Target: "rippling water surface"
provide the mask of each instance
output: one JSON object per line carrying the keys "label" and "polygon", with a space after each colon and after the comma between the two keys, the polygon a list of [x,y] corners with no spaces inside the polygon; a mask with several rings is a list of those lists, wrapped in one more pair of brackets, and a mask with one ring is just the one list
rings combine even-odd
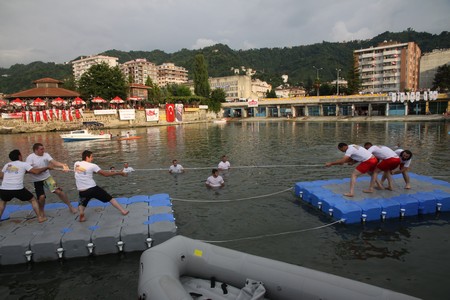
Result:
{"label": "rippling water surface", "polygon": [[[81,152],[86,149],[93,151],[95,162],[104,169],[114,166],[119,170],[126,161],[137,170],[128,177],[96,177],[96,182],[116,197],[127,197],[138,194],[168,193],[173,199],[178,233],[192,238],[213,241],[226,241],[222,246],[339,275],[427,299],[446,299],[450,293],[450,285],[443,284],[450,270],[449,248],[450,215],[429,216],[362,225],[337,225],[317,229],[332,221],[314,209],[299,202],[289,189],[298,181],[304,181],[348,177],[352,170],[350,166],[323,167],[325,162],[343,157],[336,147],[339,142],[362,144],[367,141],[394,147],[398,144],[414,153],[412,166],[413,172],[450,181],[450,123],[418,122],[410,123],[394,122],[351,123],[335,122],[245,122],[221,125],[211,124],[199,124],[134,129],[134,133],[144,138],[131,141],[99,141],[63,143],[58,133],[44,133],[0,136],[1,162],[6,163],[9,150],[19,148],[25,156],[29,154],[33,143],[41,142],[55,159],[72,165],[81,158]],[[117,299],[135,298],[137,294],[138,264],[140,253],[125,254],[75,259],[67,261],[0,267],[0,295],[7,299],[102,299],[108,295]],[[204,181],[224,153],[229,157],[233,169],[224,175],[226,187],[216,192],[204,188]],[[76,201],[77,195],[72,174],[53,171],[53,175],[68,193],[72,201]],[[184,174],[173,176],[167,172],[173,158],[189,170]],[[55,203],[56,199],[52,194],[47,201]],[[126,133],[118,130],[112,130],[113,135]],[[205,200],[204,204],[188,200]]]}

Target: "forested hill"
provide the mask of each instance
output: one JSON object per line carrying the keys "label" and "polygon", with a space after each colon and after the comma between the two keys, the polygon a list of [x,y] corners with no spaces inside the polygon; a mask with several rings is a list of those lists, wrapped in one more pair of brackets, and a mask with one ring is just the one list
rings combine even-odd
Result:
{"label": "forested hill", "polygon": [[[99,54],[118,57],[120,63],[139,58],[144,58],[158,65],[166,62],[170,62],[188,69],[192,75],[195,54],[202,53],[207,61],[209,76],[214,77],[233,75],[231,69],[243,67],[255,70],[257,77],[276,86],[281,83],[281,75],[288,74],[291,85],[305,84],[316,77],[316,71],[313,67],[321,68],[319,75],[322,81],[332,81],[337,77],[336,68],[342,69],[340,76],[345,78],[348,72],[352,67],[354,50],[367,48],[375,46],[384,41],[408,42],[412,41],[417,43],[423,53],[430,52],[434,49],[450,49],[450,32],[444,31],[439,35],[416,31],[409,29],[402,32],[395,33],[391,32],[385,32],[369,40],[359,40],[335,43],[325,42],[309,45],[279,48],[267,48],[244,50],[232,50],[227,45],[219,44],[197,50],[183,49],[177,52],[169,54],[159,50],[149,51],[131,51],[127,52],[116,50],[109,50]],[[32,81],[45,77],[49,77],[62,80],[72,77],[72,65],[38,62],[34,62],[27,65],[16,64],[7,69],[0,67],[0,93],[13,93],[34,87]]]}

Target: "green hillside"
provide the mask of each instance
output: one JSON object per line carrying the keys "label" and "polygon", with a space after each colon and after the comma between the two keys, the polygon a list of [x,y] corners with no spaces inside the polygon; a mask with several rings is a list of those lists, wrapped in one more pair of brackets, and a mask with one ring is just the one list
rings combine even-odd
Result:
{"label": "green hillside", "polygon": [[[353,51],[359,49],[375,46],[384,41],[411,42],[416,42],[424,54],[435,49],[450,49],[450,32],[444,31],[439,35],[422,32],[416,32],[410,28],[402,32],[395,33],[391,32],[385,32],[369,40],[359,40],[335,43],[325,42],[309,45],[279,48],[267,48],[244,50],[232,50],[227,45],[219,44],[198,50],[182,49],[176,53],[169,54],[159,50],[147,51],[134,51],[126,52],[118,50],[109,50],[99,54],[118,57],[120,63],[139,58],[144,58],[158,65],[166,62],[170,62],[188,69],[192,74],[194,56],[199,53],[204,54],[208,67],[209,76],[214,77],[233,75],[231,68],[238,68],[242,66],[256,70],[256,77],[275,85],[281,84],[281,75],[285,74],[289,75],[289,82],[294,85],[301,85],[314,79],[317,71],[312,67],[323,68],[319,74],[322,81],[332,81],[337,77],[336,68],[342,69],[340,75],[345,78],[353,63]],[[45,77],[49,77],[61,80],[69,79],[72,74],[72,65],[38,62],[34,62],[28,65],[18,64],[14,65],[7,69],[0,67],[0,93],[13,93],[33,87],[32,81]]]}

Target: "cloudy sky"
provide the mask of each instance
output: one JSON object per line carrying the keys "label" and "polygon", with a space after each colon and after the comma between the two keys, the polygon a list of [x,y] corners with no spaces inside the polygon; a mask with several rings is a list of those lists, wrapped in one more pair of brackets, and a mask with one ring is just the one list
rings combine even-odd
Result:
{"label": "cloudy sky", "polygon": [[242,49],[307,45],[324,41],[337,42],[358,39],[368,39],[386,31],[397,32],[412,28],[416,31],[436,34],[450,30],[450,0],[281,0],[76,0],[0,0],[0,67],[7,68],[16,63],[26,64],[35,61],[63,63],[82,55],[90,55],[113,49],[128,51],[134,50],[150,51],[158,49],[168,53],[173,53],[183,48],[196,49],[222,42],[235,50]]}

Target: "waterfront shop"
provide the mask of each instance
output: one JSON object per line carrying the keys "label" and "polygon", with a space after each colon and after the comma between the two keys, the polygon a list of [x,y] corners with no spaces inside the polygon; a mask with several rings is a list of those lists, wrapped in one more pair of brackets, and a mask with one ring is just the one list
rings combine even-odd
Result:
{"label": "waterfront shop", "polygon": [[351,117],[360,116],[400,116],[415,115],[444,114],[450,111],[450,94],[440,94],[434,91],[429,92],[405,93],[397,93],[374,95],[329,96],[324,96],[296,98],[256,99],[249,99],[248,102],[234,102],[222,104],[222,117],[239,118],[262,117],[273,118],[284,117],[289,118],[294,117],[335,116],[347,116]]}

